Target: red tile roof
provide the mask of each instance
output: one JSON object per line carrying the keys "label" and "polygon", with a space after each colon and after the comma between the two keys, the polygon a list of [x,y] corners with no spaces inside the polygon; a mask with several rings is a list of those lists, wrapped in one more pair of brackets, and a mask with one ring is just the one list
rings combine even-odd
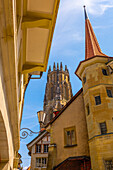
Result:
{"label": "red tile roof", "polygon": [[102,52],[96,37],[91,24],[87,16],[85,8],[84,7],[85,13],[85,59],[92,58],[90,57],[98,55],[101,56],[108,56],[103,53]]}

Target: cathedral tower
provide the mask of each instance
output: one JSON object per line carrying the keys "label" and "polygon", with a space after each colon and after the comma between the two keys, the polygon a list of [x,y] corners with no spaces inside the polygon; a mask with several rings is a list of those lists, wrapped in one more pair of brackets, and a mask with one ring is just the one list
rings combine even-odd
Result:
{"label": "cathedral tower", "polygon": [[97,40],[90,22],[87,16],[87,14],[85,9],[84,7],[85,13],[85,60],[80,62],[80,63],[75,73],[82,81],[83,86],[84,100],[86,117],[88,132],[89,141],[88,139],[89,145],[90,153],[92,169],[95,170],[113,169],[113,75],[111,69],[108,65],[108,64],[112,59],[113,61],[113,57],[108,57],[107,55],[103,54],[100,48],[99,44]]}
{"label": "cathedral tower", "polygon": [[72,96],[72,90],[70,81],[69,72],[67,68],[67,66],[66,65],[64,71],[63,68],[62,63],[60,63],[60,68],[58,62],[56,67],[55,63],[54,62],[53,69],[52,71],[50,65],[49,68],[47,77],[46,90],[45,88],[44,104],[43,109],[46,114],[45,123],[46,124],[54,117],[58,110],[59,112],[62,107],[63,107]]}

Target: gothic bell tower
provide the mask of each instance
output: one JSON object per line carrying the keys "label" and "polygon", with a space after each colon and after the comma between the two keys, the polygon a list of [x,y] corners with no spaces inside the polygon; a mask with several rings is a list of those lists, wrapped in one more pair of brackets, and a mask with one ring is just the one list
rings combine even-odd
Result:
{"label": "gothic bell tower", "polygon": [[63,70],[62,62],[61,64],[60,62],[60,69],[59,66],[58,62],[57,64],[57,68],[54,62],[53,69],[52,71],[50,65],[49,68],[47,77],[46,90],[45,88],[44,104],[43,109],[46,114],[45,123],[46,124],[56,115],[54,114],[58,112],[56,111],[60,111],[60,110],[70,99],[73,95],[72,94],[72,90],[70,81],[69,72],[66,65],[65,66],[65,70]]}

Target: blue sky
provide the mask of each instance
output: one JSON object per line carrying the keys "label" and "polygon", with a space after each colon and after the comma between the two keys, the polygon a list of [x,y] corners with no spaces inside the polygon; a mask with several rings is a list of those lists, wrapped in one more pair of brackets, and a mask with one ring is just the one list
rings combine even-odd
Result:
{"label": "blue sky", "polygon": [[[85,4],[90,21],[92,25],[97,38],[103,53],[113,57],[113,1],[111,0],[61,0],[58,15],[55,29],[51,49],[48,64],[53,66],[53,62],[59,63],[62,62],[64,67],[66,64],[70,73],[70,82],[71,80],[73,95],[80,89],[82,85],[79,79],[75,76],[74,72],[76,69],[80,61],[85,59],[85,26],[83,9],[83,5]],[[29,84],[25,96],[25,100],[21,128],[27,127],[34,131],[39,131],[39,127],[37,115],[37,111],[42,110],[43,108],[43,102],[44,98],[45,88],[47,77],[47,72],[43,74],[41,80],[31,80]],[[28,156],[28,152],[26,144],[30,142],[36,135],[31,136],[33,137],[29,137],[25,140],[20,140],[20,152],[22,156],[23,166],[25,170],[30,164],[30,156]]]}

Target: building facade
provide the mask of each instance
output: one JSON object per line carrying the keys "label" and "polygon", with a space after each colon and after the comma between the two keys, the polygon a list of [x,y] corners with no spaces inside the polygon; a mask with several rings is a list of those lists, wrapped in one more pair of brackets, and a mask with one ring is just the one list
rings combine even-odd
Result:
{"label": "building facade", "polygon": [[44,123],[47,124],[57,113],[57,111],[60,111],[63,106],[70,100],[73,95],[72,94],[72,90],[70,80],[69,72],[66,65],[64,70],[61,62],[60,67],[59,66],[58,62],[56,67],[55,62],[53,66],[53,71],[51,70],[51,66],[49,66],[49,70],[48,71],[46,87],[45,91],[44,102],[43,110],[46,115]]}
{"label": "building facade", "polygon": [[50,135],[47,131],[43,130],[45,131],[41,131],[39,135],[33,140],[28,144],[27,143],[27,147],[29,150],[29,154],[31,157],[31,168],[29,169],[34,170],[45,170],[47,169],[48,159],[48,149],[50,142]]}
{"label": "building facade", "polygon": [[48,170],[52,169],[67,170],[72,170],[77,169],[75,170],[80,170],[83,168],[87,168],[85,169],[90,170],[90,159],[89,155],[88,136],[87,127],[86,122],[84,104],[83,94],[83,90],[81,88],[61,110],[57,116],[53,118],[51,122],[47,125],[46,130],[50,132],[51,136],[51,139],[49,149],[48,166]]}
{"label": "building facade", "polygon": [[[46,126],[46,130],[50,132],[51,138],[49,150],[49,160],[48,169],[69,170],[67,169],[74,170],[90,169],[90,162],[87,162],[88,161],[83,155],[90,156],[89,161],[91,160],[91,169],[96,170],[113,170],[113,61],[112,63],[113,57],[106,56],[101,50],[99,44],[97,40],[90,22],[87,16],[86,9],[85,12],[85,60],[81,61],[77,68],[75,73],[79,78],[82,82],[83,88],[83,92],[76,96],[74,101],[72,103],[72,99],[61,110],[55,118]],[[84,161],[84,166],[82,166],[83,157],[86,161]]]}
{"label": "building facade", "polygon": [[[69,72],[67,68],[67,66],[65,66],[65,70],[63,70],[62,62],[60,65],[57,63],[57,67],[55,66],[55,62],[53,66],[53,71],[51,70],[51,66],[49,66],[49,70],[48,70],[46,87],[45,91],[44,102],[43,110],[41,110],[38,112],[38,118],[40,125],[40,134],[33,140],[28,144],[27,143],[27,147],[30,153],[31,159],[31,170],[45,170],[49,168],[47,167],[49,162],[48,159],[48,153],[50,141],[51,136],[49,135],[51,134],[44,130],[46,125],[57,115],[62,108],[62,107],[66,105],[66,104],[72,97],[72,90],[70,81]],[[47,153],[46,154],[45,149],[47,149]]]}
{"label": "building facade", "polygon": [[54,29],[58,10],[59,4],[59,0],[53,0],[48,2],[45,0],[42,3],[42,0],[35,1],[35,0],[24,1],[22,0],[0,0],[0,46],[0,169],[7,170],[11,170],[17,168],[18,164],[18,152],[20,145],[20,127],[22,115],[24,101],[24,97],[26,89],[30,79],[35,74],[39,78],[41,78],[42,72],[46,71],[52,39]]}

